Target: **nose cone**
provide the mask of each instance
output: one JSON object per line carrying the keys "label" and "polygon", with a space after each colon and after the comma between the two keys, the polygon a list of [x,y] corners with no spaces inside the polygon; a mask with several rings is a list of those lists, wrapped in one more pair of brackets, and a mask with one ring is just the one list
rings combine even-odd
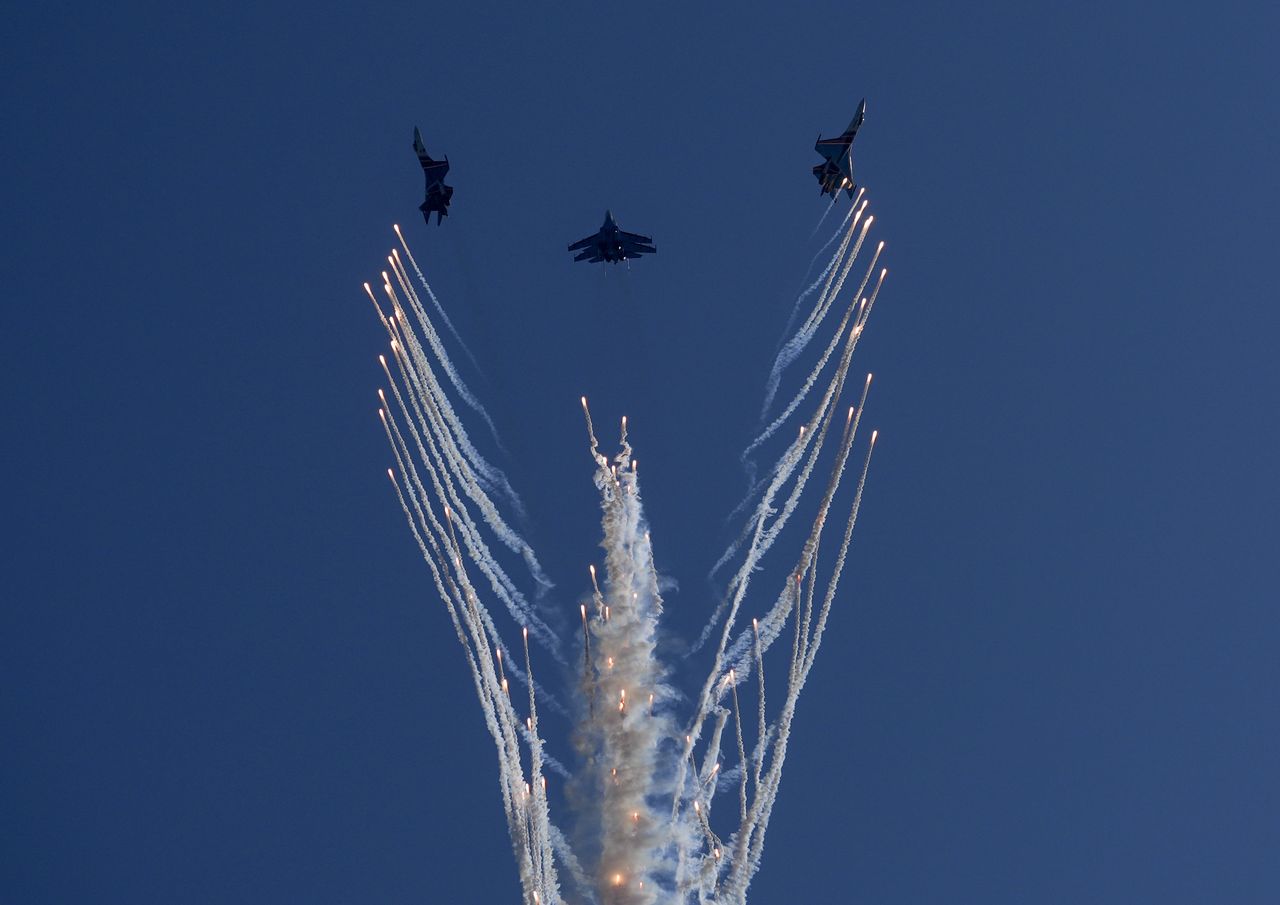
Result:
{"label": "nose cone", "polygon": [[865,115],[866,107],[866,99],[864,98],[860,103],[857,112],[859,119]]}
{"label": "nose cone", "polygon": [[612,215],[610,210],[606,210],[604,225],[609,226],[614,224],[614,219]]}

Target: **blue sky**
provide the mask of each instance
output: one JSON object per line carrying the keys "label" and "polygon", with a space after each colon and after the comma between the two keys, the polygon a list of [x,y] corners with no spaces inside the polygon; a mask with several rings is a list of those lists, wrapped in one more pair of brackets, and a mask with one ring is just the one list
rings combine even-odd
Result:
{"label": "blue sky", "polygon": [[[753,428],[767,367],[819,236],[812,139],[841,130],[864,95],[869,109],[855,152],[892,270],[858,359],[877,375],[867,419],[883,431],[841,604],[802,708],[755,901],[1272,902],[1280,895],[1276,579],[1277,312],[1271,278],[1278,223],[1276,12],[1264,6],[788,5],[254,7],[190,12],[163,4],[49,5],[10,12],[0,49],[6,197],[0,237],[7,520],[0,695],[0,887],[12,902],[507,901],[517,896],[489,749],[453,637],[385,481],[389,455],[374,416],[381,336],[362,293],[401,224],[484,372],[468,371],[512,454],[504,463],[530,510],[529,532],[572,613],[597,553],[597,517],[577,398],[586,392],[601,423],[629,415],[660,564],[681,586],[668,600],[673,634],[693,636],[713,603],[703,576],[729,537],[723,519],[744,488],[735,458]],[[572,264],[563,247],[597,227],[605,207],[660,248],[628,271]],[[444,227],[420,223],[421,175],[408,144],[417,123],[432,153],[449,154],[456,196]]]}

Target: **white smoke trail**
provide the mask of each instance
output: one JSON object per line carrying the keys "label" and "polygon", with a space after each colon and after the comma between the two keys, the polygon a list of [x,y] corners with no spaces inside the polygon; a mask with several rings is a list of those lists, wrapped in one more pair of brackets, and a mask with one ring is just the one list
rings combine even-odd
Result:
{"label": "white smoke trail", "polygon": [[435,308],[456,342],[466,355],[478,372],[483,372],[471,351],[457,331],[447,313],[433,292],[402,234],[397,223],[393,228],[405,253],[414,269],[420,283],[428,294]]}
{"label": "white smoke trail", "polygon": [[[745,588],[738,585],[747,580],[761,558],[770,548],[794,511],[804,487],[816,463],[817,456],[833,410],[826,402],[835,396],[829,391],[823,406],[822,426],[817,445],[811,452],[792,492],[771,527],[758,534],[729,588],[740,597]],[[744,631],[729,649],[725,660],[739,669],[749,669],[745,656],[750,643],[763,639],[763,650],[767,650],[776,639],[790,611],[782,595],[761,621],[761,625],[753,625],[753,636],[749,639]],[[868,374],[858,404],[850,410],[851,426],[845,426],[851,438],[856,432],[870,387],[872,375]],[[848,362],[860,331],[856,324],[846,351],[843,370],[847,372]],[[833,387],[844,383],[843,373],[838,372],[833,381]]]}
{"label": "white smoke trail", "polygon": [[[826,278],[828,274],[835,265],[836,261],[834,257],[827,262],[819,276],[797,296],[782,332],[775,353],[775,357],[790,333],[803,302]],[[865,189],[860,189],[858,194],[841,223],[824,244],[814,255],[805,271],[804,281],[808,279],[817,261],[844,233],[848,226],[850,218],[854,216]],[[828,213],[834,205],[827,207]]]}
{"label": "white smoke trail", "polygon": [[[748,444],[741,455],[744,462],[749,456],[781,428],[807,396],[821,372],[825,367],[849,319],[853,315],[856,304],[860,298],[864,304],[867,301],[862,294],[879,258],[884,243],[880,243],[869,265],[865,276],[853,296],[839,327],[800,389],[780,414]],[[837,293],[843,284],[847,269],[842,274],[836,288]]]}
{"label": "white smoke trail", "polygon": [[[830,291],[831,281],[836,269],[837,262],[843,260],[855,233],[860,219],[867,206],[866,200],[851,211],[848,227],[845,231],[843,240],[819,279],[802,293],[802,297],[808,295],[819,281],[824,284],[818,300],[800,330],[784,343],[776,356],[767,379],[760,415],[761,421],[766,417],[781,378],[782,371],[800,355],[812,336],[812,332],[826,312],[829,299],[834,296]],[[851,263],[861,245],[861,238],[849,258]],[[873,217],[869,218],[860,236],[864,237]]]}
{"label": "white smoke trail", "polygon": [[[517,621],[533,625],[539,639],[547,639],[552,653],[560,659],[557,639],[515,587],[482,540],[479,530],[454,486],[457,481],[466,477],[464,469],[455,457],[451,459],[441,450],[443,435],[439,422],[428,419],[417,395],[410,393],[408,406],[393,379],[384,358],[379,357],[398,405],[406,416],[406,423],[415,442],[420,460],[427,470],[438,498],[459,515],[462,532],[469,554],[475,557],[478,566],[489,580],[496,595],[500,598]],[[408,380],[403,359],[397,355],[400,374]],[[399,344],[393,344],[393,352],[398,350]]]}
{"label": "white smoke trail", "polygon": [[[865,223],[856,243],[847,257],[834,284],[828,279],[821,295],[802,327],[787,343],[778,354],[766,389],[766,397],[760,416],[762,424],[776,392],[783,368],[797,357],[810,341],[844,284],[874,218],[870,217]],[[750,454],[776,433],[807,395],[826,364],[841,334],[837,329],[826,350],[808,376],[802,388],[778,417],[749,443],[739,456],[748,479],[748,491],[729,515],[729,520],[735,519],[757,496],[764,484],[756,481],[756,466]],[[851,207],[850,215],[853,219],[844,241],[825,272],[834,277],[835,264],[844,254],[865,203],[855,211]],[[736,552],[748,532],[744,532],[712,568],[709,578],[714,585],[716,575],[729,556]],[[881,241],[853,300],[860,297],[883,248]],[[692,650],[697,651],[707,640],[705,632]],[[857,197],[861,198],[864,190],[860,190]]]}
{"label": "white smoke trail", "polygon": [[[537,686],[532,674],[532,658],[524,631],[525,674],[529,695],[529,716],[521,720],[512,704],[500,636],[467,572],[467,558],[486,575],[495,594],[504,599],[515,617],[535,615],[509,592],[513,587],[490,552],[457,489],[461,485],[481,508],[492,503],[478,489],[470,462],[456,444],[458,424],[406,319],[395,295],[387,285],[394,317],[378,314],[388,332],[400,380],[395,380],[384,357],[381,361],[394,398],[414,443],[412,447],[385,403],[379,412],[407,493],[391,472],[397,495],[462,644],[485,719],[498,755],[500,791],[526,902],[561,903],[543,769],[553,760],[545,756],[538,727]],[[506,527],[493,509],[488,524],[498,534]],[[529,752],[530,770],[526,778],[520,749],[522,740]],[[429,501],[433,495],[443,509],[442,522]],[[534,622],[554,643],[555,639],[541,622]],[[507,656],[508,667],[517,672]]]}
{"label": "white smoke trail", "polygon": [[[795,703],[819,643],[828,607],[820,612],[816,637],[811,637],[812,588],[816,586],[816,573],[811,573],[809,604],[802,612],[803,578],[817,554],[826,514],[840,479],[856,431],[855,410],[860,418],[870,377],[858,405],[850,410],[838,459],[794,575],[762,624],[753,620],[747,658],[741,656],[742,637],[726,651],[737,612],[759,560],[777,538],[803,492],[825,438],[836,398],[840,395],[853,354],[881,282],[859,309],[851,302],[829,348],[798,397],[803,400],[841,336],[847,336],[841,359],[809,426],[819,425],[818,430],[803,430],[772,470],[772,477],[744,536],[751,536],[751,544],[729,585],[728,594],[702,636],[724,619],[720,643],[696,713],[686,737],[686,757],[681,760],[681,770],[694,763],[692,753],[708,716],[725,713],[720,704],[726,685],[735,692],[739,677],[755,665],[760,673],[760,724],[753,769],[757,778],[755,800],[748,815],[740,823],[732,855],[715,857],[724,867],[700,875],[699,901],[710,892],[716,901],[745,902],[746,887],[758,866],[764,833],[780,779]],[[796,628],[782,716],[772,728],[764,728],[763,656],[792,613]],[[816,330],[856,257],[856,249],[849,256],[833,291],[829,282],[800,332]],[[815,443],[780,514],[774,511],[772,499],[797,468],[811,439]],[[773,756],[767,773],[763,771],[764,746],[771,735]],[[709,752],[719,749],[720,716],[707,746]],[[854,300],[858,299],[875,265],[874,260]],[[739,769],[748,770],[745,752],[739,755]],[[840,550],[838,570],[842,568],[848,540]],[[739,548],[741,537],[716,567]],[[857,225],[854,219],[838,257]],[[674,822],[681,807],[677,796],[672,816]],[[856,243],[860,246],[871,218]],[[677,779],[677,789],[684,789],[683,777]],[[787,416],[799,404],[798,400],[788,407]],[[776,516],[766,530],[766,520]],[[850,318],[855,322],[846,334]],[[861,481],[856,500],[861,499]],[[852,515],[846,538],[852,530]]]}
{"label": "white smoke trail", "polygon": [[[847,349],[847,356],[852,355],[888,270],[882,270],[872,293],[858,303],[856,311],[852,303],[819,360],[801,388],[781,415],[763,432],[752,440],[742,454],[743,462],[747,461],[750,454],[769,438],[773,436],[808,395],[839,341],[850,318],[854,319],[854,334],[851,338],[852,345]],[[712,567],[709,576],[713,581],[721,568],[735,556],[750,533],[749,524],[726,549]],[[735,516],[749,505],[759,492],[763,484],[753,484],[731,514]],[[861,294],[878,259],[883,243],[881,243],[861,284],[855,299]],[[784,457],[770,473],[771,478],[777,479],[779,468],[788,463]],[[705,629],[692,650],[697,651],[706,641],[707,634]],[[723,605],[710,622],[714,623],[723,609]]]}
{"label": "white smoke trail", "polygon": [[[484,418],[500,448],[501,443],[494,425],[487,412],[472,395],[457,373],[423,307],[401,269],[396,267],[394,258],[388,258],[399,283],[432,350],[461,398]],[[515,508],[520,518],[525,518],[523,504],[502,471],[487,461],[473,445],[465,428],[455,414],[447,396],[441,390],[437,394],[440,406],[450,415],[450,423],[456,432],[459,444],[470,464],[488,486],[501,492]],[[384,289],[392,301],[395,314],[393,325],[404,325],[403,309],[384,271]],[[425,364],[428,360],[418,338],[413,334],[411,351],[416,359]],[[432,369],[427,364],[424,373],[435,387],[440,388]]]}
{"label": "white smoke trail", "polygon": [[[537,820],[536,805],[532,807],[518,795],[521,773],[519,755],[512,745],[514,720],[506,693],[506,681],[495,676],[485,637],[477,619],[474,594],[467,581],[455,542],[453,547],[455,571],[453,575],[440,547],[444,531],[427,506],[419,502],[426,490],[415,480],[409,486],[413,507],[412,513],[392,472],[388,471],[414,535],[431,569],[438,590],[448,606],[459,639],[463,644],[487,726],[499,754],[500,784],[518,866],[527,892],[546,902],[559,902],[554,870],[545,868],[536,876],[527,843],[530,811]],[[406,465],[400,448],[393,442],[398,464]],[[423,534],[428,535],[433,553],[428,553]],[[389,440],[394,433],[388,429]]]}
{"label": "white smoke trail", "polygon": [[[711,568],[710,576],[713,580],[718,571],[736,555],[750,536],[752,545],[737,574],[730,583],[723,598],[692,648],[695,653],[707,642],[719,621],[730,607],[736,591],[740,593],[739,582],[745,579],[782,530],[799,500],[813,467],[826,430],[824,418],[829,418],[831,404],[842,388],[854,352],[885,275],[883,270],[871,297],[856,307],[851,303],[819,363],[811,373],[805,386],[788,407],[788,415],[802,402],[842,336],[851,317],[856,321],[848,334],[844,352],[817,411],[807,424],[823,423],[817,445],[811,450],[806,464],[781,513],[767,532],[763,530],[764,520],[775,514],[772,504],[775,495],[790,477],[808,443],[803,425],[798,440],[773,467],[769,484],[757,505],[753,517]],[[756,496],[758,488],[752,488],[738,508],[740,509]],[[776,432],[780,419],[766,433]],[[866,278],[858,291],[865,288]]]}
{"label": "white smoke trail", "polygon": [[738,834],[738,856],[735,860],[734,873],[728,886],[726,901],[745,903],[747,888],[751,879],[759,869],[763,851],[765,835],[779,788],[797,702],[807,680],[820,646],[827,619],[843,569],[852,534],[860,507],[866,479],[877,435],[873,432],[871,441],[858,482],[833,575],[829,581],[817,625],[805,645],[808,651],[798,669],[793,668],[774,743],[774,751],[769,773],[759,790],[756,806]]}
{"label": "white smoke trail", "polygon": [[815,235],[825,221],[830,212],[835,207],[834,200],[833,203],[825,206],[822,214],[810,235],[810,240],[814,234]]}
{"label": "white smoke trail", "polygon": [[[424,461],[437,464],[449,490],[446,496],[463,517],[467,541],[472,544],[479,534],[463,500],[454,489],[452,475],[479,509],[485,521],[505,546],[521,555],[535,580],[544,588],[551,587],[531,547],[506,522],[479,483],[469,460],[459,448],[454,427],[457,420],[432,373],[429,363],[403,317],[395,295],[388,289],[396,317],[384,318],[398,370],[406,386],[416,391],[409,394],[410,405],[406,407],[383,358],[382,364],[399,404],[415,416],[407,421]],[[482,565],[486,573],[495,583],[495,589],[511,609],[519,611],[519,619],[533,625],[539,637],[562,663],[558,640],[515,587],[497,561],[489,554]],[[431,451],[430,456],[423,447],[424,437]],[[366,283],[366,292],[378,307]]]}
{"label": "white smoke trail", "polygon": [[[398,284],[415,315],[429,344],[444,368],[452,386],[464,402],[481,416],[498,446],[505,453],[505,448],[489,413],[470,390],[452,362],[444,351],[443,342],[426,311],[410,279],[397,251],[393,250],[387,259]],[[503,483],[502,488],[523,518],[523,505],[509,484]],[[444,314],[438,300],[423,280],[423,285],[438,311]],[[496,472],[486,461],[484,465]]]}
{"label": "white smoke trail", "polygon": [[[518,500],[502,472],[491,465],[476,451],[435,375],[423,348],[407,321],[402,308],[384,273],[384,289],[392,305],[393,316],[385,316],[367,283],[364,287],[385,326],[399,360],[403,351],[403,364],[418,391],[423,394],[423,405],[440,408],[442,428],[449,436],[445,442],[454,456],[463,460],[466,466],[461,476],[468,485],[477,488],[473,497],[484,510],[492,526],[508,547],[522,555],[535,580],[544,588],[551,587],[530,547],[511,530],[483,491],[483,484],[508,490],[503,492],[510,499]],[[449,360],[442,348],[437,348],[437,354],[444,362]]]}

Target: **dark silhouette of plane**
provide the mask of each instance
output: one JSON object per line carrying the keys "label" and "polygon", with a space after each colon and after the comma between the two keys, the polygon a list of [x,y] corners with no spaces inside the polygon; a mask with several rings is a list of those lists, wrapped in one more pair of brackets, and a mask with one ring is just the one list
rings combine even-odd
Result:
{"label": "dark silhouette of plane", "polygon": [[587,261],[593,263],[605,261],[616,263],[656,252],[652,238],[623,231],[618,227],[610,212],[606,211],[604,223],[598,232],[568,246],[569,252],[583,250],[574,257],[574,261]]}
{"label": "dark silhouette of plane", "polygon": [[437,224],[442,223],[442,218],[448,214],[448,207],[455,189],[444,184],[444,179],[449,169],[447,154],[442,162],[434,160],[427,153],[418,129],[415,125],[413,146],[426,177],[426,197],[419,209],[423,212],[425,221],[429,224],[431,212],[437,213]]}
{"label": "dark silhouette of plane", "polygon": [[838,193],[843,188],[851,199],[857,187],[854,181],[852,154],[852,144],[865,116],[866,102],[865,97],[861,102],[853,119],[843,134],[835,138],[823,139],[820,134],[814,149],[824,158],[824,162],[813,167],[812,171],[820,185],[820,194],[832,194],[833,202],[838,199]]}

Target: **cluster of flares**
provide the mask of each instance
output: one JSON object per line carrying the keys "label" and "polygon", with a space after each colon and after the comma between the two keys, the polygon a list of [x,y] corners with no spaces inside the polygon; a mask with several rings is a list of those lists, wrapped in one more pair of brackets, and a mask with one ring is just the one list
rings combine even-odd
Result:
{"label": "cluster of flares", "polygon": [[[497,435],[491,419],[449,359],[436,319],[462,344],[399,231],[379,293],[364,287],[389,338],[390,356],[379,356],[389,389],[379,389],[379,415],[396,463],[388,476],[462,649],[497,757],[501,799],[526,905],[650,905],[654,903],[743,904],[760,865],[799,698],[812,669],[837,595],[876,440],[874,431],[858,466],[849,467],[872,377],[867,375],[852,406],[842,404],[853,356],[886,275],[876,270],[883,243],[876,247],[856,292],[839,302],[873,221],[861,192],[837,232],[814,260],[836,247],[818,278],[801,292],[767,382],[760,430],[742,452],[752,487],[734,514],[742,528],[712,569],[733,571],[695,649],[715,642],[708,675],[695,698],[672,689],[658,640],[662,594],[625,417],[616,453],[602,453],[585,397],[581,401],[601,508],[603,571],[589,566],[590,588],[576,606],[581,639],[561,640],[543,617],[551,586],[530,543],[502,516],[504,506],[520,514],[522,505],[503,472],[478,451],[451,399],[459,399]],[[785,369],[798,361],[834,309],[843,315],[799,387],[774,418],[768,418]],[[571,720],[572,770],[549,752],[539,709]],[[762,561],[782,536],[804,538],[761,601]],[[807,405],[807,417],[761,478],[752,458]],[[574,676],[566,703],[535,679],[532,647],[550,658],[556,677]],[[574,821],[565,832],[551,818],[547,773],[558,781]],[[829,522],[843,519],[836,552],[819,575],[819,555]],[[781,686],[781,704],[773,714],[766,700],[765,660],[780,640],[782,653],[769,658],[771,687]],[[858,476],[846,510],[833,517],[834,501],[848,471]],[[520,643],[513,653],[499,627],[498,607],[518,626]],[[501,562],[522,559],[527,576],[516,580]],[[807,520],[783,535],[804,504]],[[529,581],[536,587],[532,600],[518,588]],[[723,795],[735,804],[712,811]]]}

